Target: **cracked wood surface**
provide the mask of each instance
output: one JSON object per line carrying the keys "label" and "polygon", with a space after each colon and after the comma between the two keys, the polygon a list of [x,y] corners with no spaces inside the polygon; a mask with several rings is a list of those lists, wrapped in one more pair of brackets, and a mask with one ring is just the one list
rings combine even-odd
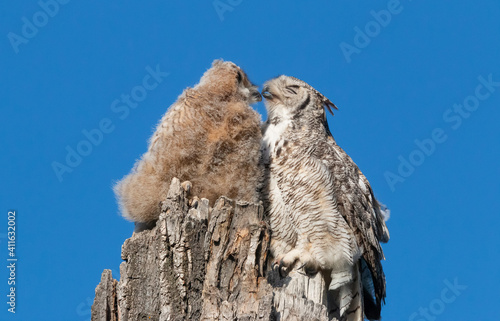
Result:
{"label": "cracked wood surface", "polygon": [[180,320],[262,320],[291,321],[328,320],[326,304],[326,285],[320,273],[311,278],[294,269],[286,278],[281,278],[278,273],[269,269],[268,249],[271,235],[265,222],[262,205],[236,202],[224,197],[219,198],[212,209],[206,199],[190,201],[179,180],[173,179],[167,198],[163,203],[161,216],[152,229],[137,230],[122,246],[122,262],[120,266],[120,281],[113,280],[109,270],[104,270],[96,294],[92,310],[91,321]]}

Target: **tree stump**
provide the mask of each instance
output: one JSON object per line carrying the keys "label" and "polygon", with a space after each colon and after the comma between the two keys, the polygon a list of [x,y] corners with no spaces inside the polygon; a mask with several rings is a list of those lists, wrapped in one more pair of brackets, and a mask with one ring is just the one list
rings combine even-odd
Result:
{"label": "tree stump", "polygon": [[120,266],[120,281],[113,280],[109,269],[103,271],[92,308],[92,321],[125,321],[146,320],[150,321],[183,320],[260,320],[264,321],[329,320],[326,305],[327,289],[320,273],[313,277],[307,277],[294,269],[286,278],[281,278],[278,273],[270,269],[268,251],[271,235],[264,219],[263,207],[259,204],[236,202],[225,197],[219,198],[212,209],[206,199],[189,201],[187,191],[183,189],[178,179],[173,178],[167,198],[162,204],[162,212],[153,229],[137,230],[122,246],[122,262]]}

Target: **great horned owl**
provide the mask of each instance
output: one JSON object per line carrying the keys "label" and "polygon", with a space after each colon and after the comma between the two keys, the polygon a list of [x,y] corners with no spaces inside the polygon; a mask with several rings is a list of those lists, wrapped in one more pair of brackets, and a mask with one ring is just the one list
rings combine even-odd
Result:
{"label": "great horned owl", "polygon": [[165,200],[172,178],[176,177],[183,181],[189,180],[192,184],[191,194],[209,199],[212,204],[221,194],[234,199],[254,202],[258,201],[262,174],[259,164],[261,140],[260,115],[249,106],[262,99],[257,87],[252,84],[243,70],[233,63],[216,60],[194,88],[187,88],[163,116],[150,140],[148,150],[136,163],[131,172],[115,185],[114,189],[123,215],[134,222],[151,222],[158,219],[160,212],[160,202]]}
{"label": "great horned owl", "polygon": [[324,274],[330,291],[330,316],[340,320],[363,320],[363,312],[370,321],[380,319],[381,301],[385,299],[385,278],[380,261],[384,258],[380,243],[389,241],[389,233],[384,221],[383,210],[375,198],[368,181],[353,161],[336,143],[329,130],[324,109],[336,108],[332,102],[305,82],[292,77],[280,76],[269,81],[264,85],[263,94],[269,118],[263,126],[263,153],[267,174],[264,200],[272,231],[271,250],[280,271],[289,270],[296,264],[307,272],[319,271]]}

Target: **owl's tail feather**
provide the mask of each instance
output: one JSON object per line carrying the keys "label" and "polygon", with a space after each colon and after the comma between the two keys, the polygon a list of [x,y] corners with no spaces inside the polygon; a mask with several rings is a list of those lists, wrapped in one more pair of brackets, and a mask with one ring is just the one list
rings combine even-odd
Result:
{"label": "owl's tail feather", "polygon": [[351,271],[349,271],[349,281],[345,282],[334,290],[332,288],[341,283],[339,279],[339,273],[332,273],[332,283],[330,284],[329,299],[329,304],[330,318],[334,320],[345,321],[363,321],[363,308],[362,293],[361,278],[359,266],[357,262]]}
{"label": "owl's tail feather", "polygon": [[390,216],[390,211],[387,207],[387,206],[380,202],[378,202],[379,206],[379,211],[377,211],[377,217],[378,217],[381,228],[380,242],[385,243],[389,242],[390,236],[389,231],[385,223],[385,222],[389,220]]}
{"label": "owl's tail feather", "polygon": [[375,289],[372,275],[365,260],[361,258],[361,274],[363,298],[363,302],[365,310],[364,312],[367,319],[372,320],[380,320],[381,315],[381,303],[377,301],[375,293]]}
{"label": "owl's tail feather", "polygon": [[122,214],[125,218],[134,222],[152,222],[157,220],[161,211],[161,203],[166,197],[170,183],[162,179],[161,176],[151,172],[147,173],[143,171],[133,171],[114,186],[114,191]]}

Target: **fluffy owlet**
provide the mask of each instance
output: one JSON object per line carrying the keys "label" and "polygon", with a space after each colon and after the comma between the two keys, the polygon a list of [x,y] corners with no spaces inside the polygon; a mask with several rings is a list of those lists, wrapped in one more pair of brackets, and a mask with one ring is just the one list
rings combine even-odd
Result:
{"label": "fluffy owlet", "polygon": [[266,82],[263,91],[268,117],[263,129],[263,155],[266,166],[265,203],[272,231],[271,250],[281,271],[290,269],[295,265],[309,272],[318,271],[324,274],[330,291],[329,314],[338,320],[363,321],[363,313],[369,320],[379,320],[381,304],[385,297],[385,278],[380,261],[384,258],[380,243],[389,241],[389,233],[384,221],[383,210],[375,198],[368,181],[350,157],[336,144],[327,124],[325,109],[337,108],[332,102],[305,82],[292,77],[281,76]]}
{"label": "fluffy owlet", "polygon": [[216,60],[194,88],[187,88],[163,116],[150,140],[148,150],[136,164],[131,172],[115,185],[114,189],[123,215],[134,222],[151,222],[158,219],[160,212],[160,204],[166,197],[172,178],[176,177],[183,181],[189,180],[192,184],[191,194],[209,199],[212,204],[221,195],[244,201],[257,202],[262,181],[262,171],[259,166],[261,140],[260,115],[251,108],[250,104],[260,101],[261,97],[257,87],[252,84],[243,70],[233,63]]}

